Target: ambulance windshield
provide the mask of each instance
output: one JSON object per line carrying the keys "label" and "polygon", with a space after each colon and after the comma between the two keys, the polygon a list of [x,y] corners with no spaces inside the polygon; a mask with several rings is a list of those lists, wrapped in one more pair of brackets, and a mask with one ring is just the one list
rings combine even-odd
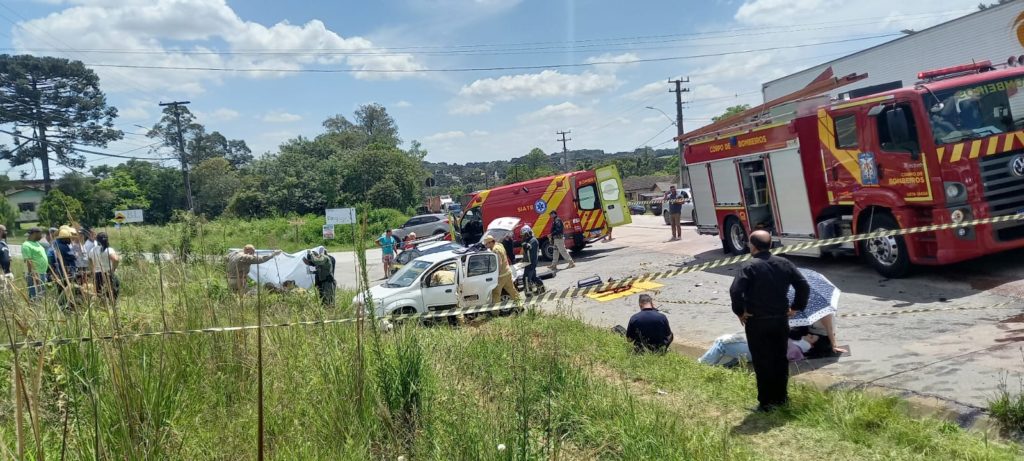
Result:
{"label": "ambulance windshield", "polygon": [[938,91],[924,94],[925,107],[929,113],[930,122],[936,144],[945,144],[958,142],[967,139],[979,138],[1016,130],[1024,126],[1024,78],[1011,78]]}

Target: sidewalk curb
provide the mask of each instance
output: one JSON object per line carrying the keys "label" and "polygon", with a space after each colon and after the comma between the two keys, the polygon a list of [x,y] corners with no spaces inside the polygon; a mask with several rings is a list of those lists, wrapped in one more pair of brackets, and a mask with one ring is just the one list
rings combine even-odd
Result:
{"label": "sidewalk curb", "polygon": [[[895,397],[904,401],[907,415],[916,418],[935,418],[955,423],[963,429],[981,434],[990,439],[999,440],[1013,440],[1003,433],[999,422],[989,416],[986,409],[935,396],[889,386],[866,383],[862,381],[847,379],[818,369],[791,376],[793,381],[810,386],[820,391],[826,391],[842,389],[858,389],[868,394],[880,397]],[[711,345],[677,339],[670,346],[671,351],[695,359],[702,355]]]}

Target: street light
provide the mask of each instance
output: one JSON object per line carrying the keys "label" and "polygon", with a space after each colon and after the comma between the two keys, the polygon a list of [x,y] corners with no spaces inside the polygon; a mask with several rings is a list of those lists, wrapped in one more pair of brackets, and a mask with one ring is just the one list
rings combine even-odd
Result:
{"label": "street light", "polygon": [[646,109],[654,110],[659,112],[667,118],[671,122],[673,126],[677,126],[677,121],[671,117],[661,109],[651,106],[646,106]]}

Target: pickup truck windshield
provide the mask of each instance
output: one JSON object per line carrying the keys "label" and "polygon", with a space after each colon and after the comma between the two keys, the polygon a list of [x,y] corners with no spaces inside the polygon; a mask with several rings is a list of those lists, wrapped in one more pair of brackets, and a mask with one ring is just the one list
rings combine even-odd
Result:
{"label": "pickup truck windshield", "polygon": [[1024,126],[1024,77],[996,80],[928,93],[924,95],[925,107],[929,113],[930,122],[936,144],[940,145],[958,142],[963,140],[983,137],[1016,130]]}
{"label": "pickup truck windshield", "polygon": [[401,288],[408,287],[426,270],[431,266],[430,262],[415,260],[411,263],[404,266],[390,278],[387,281],[383,286],[391,288]]}

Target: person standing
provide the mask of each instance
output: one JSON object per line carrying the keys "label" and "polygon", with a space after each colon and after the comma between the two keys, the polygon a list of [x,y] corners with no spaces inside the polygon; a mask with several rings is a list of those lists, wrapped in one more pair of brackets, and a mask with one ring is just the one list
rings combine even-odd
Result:
{"label": "person standing", "polygon": [[669,190],[664,196],[664,202],[667,202],[669,210],[672,237],[670,241],[676,241],[681,239],[681,217],[683,196],[677,190],[676,185],[671,185]]}
{"label": "person standing", "polygon": [[532,284],[539,293],[544,293],[543,283],[537,275],[537,268],[539,259],[539,243],[533,234],[532,230],[529,225],[524,225],[521,229],[523,257],[526,264],[523,275],[524,289],[525,293],[530,293]]}
{"label": "person standing", "polygon": [[[788,403],[788,393],[787,389],[789,368],[787,356],[788,347],[789,317],[806,308],[811,288],[802,274],[792,262],[771,254],[771,236],[767,231],[759,230],[751,233],[748,244],[752,257],[742,268],[735,278],[730,289],[732,309],[745,329],[756,378],[759,404],[756,411],[768,411]],[[787,295],[791,285],[795,291],[794,301],[790,305]]]}
{"label": "person standing", "polygon": [[254,245],[246,245],[241,251],[236,250],[230,253],[227,258],[226,269],[226,275],[229,288],[237,294],[241,294],[245,292],[247,285],[248,274],[252,265],[256,265],[261,264],[281,254],[281,250],[276,250],[270,254],[262,256],[257,256]]}
{"label": "person standing", "polygon": [[53,238],[51,246],[47,253],[51,277],[53,281],[63,288],[70,288],[73,281],[74,271],[77,266],[77,257],[72,245],[77,232],[69,226],[62,226]]}
{"label": "person standing", "polygon": [[26,241],[21,245],[21,255],[26,264],[26,273],[25,277],[28,290],[29,298],[33,300],[37,299],[43,295],[45,291],[45,284],[47,280],[48,261],[46,248],[40,242],[43,237],[43,232],[41,228],[37,227],[28,229]]}
{"label": "person standing", "polygon": [[674,335],[672,332],[666,315],[655,308],[652,297],[643,293],[639,298],[640,311],[629,318],[626,330],[626,336],[633,344],[636,352],[665,352],[674,339]]}
{"label": "person standing", "polygon": [[567,270],[575,267],[575,263],[566,249],[565,242],[564,224],[558,215],[556,211],[551,211],[550,214],[552,220],[551,237],[552,242],[556,250],[553,255],[552,262],[548,269],[557,270],[558,261],[560,256],[568,262]]}
{"label": "person standing", "polygon": [[322,246],[306,253],[308,254],[302,259],[303,263],[314,268],[314,284],[317,290],[321,304],[325,307],[334,307],[336,282],[334,276],[336,265],[336,261],[334,257],[328,254],[326,248]]}
{"label": "person standing", "polygon": [[11,272],[10,268],[11,264],[10,251],[6,240],[8,236],[8,232],[6,227],[0,224],[0,269],[2,269],[4,275],[10,274]]}
{"label": "person standing", "polygon": [[120,290],[120,284],[115,272],[119,264],[120,258],[118,254],[109,244],[109,236],[104,232],[100,232],[88,253],[88,264],[95,283],[95,292],[98,296],[111,302],[116,301]]}
{"label": "person standing", "polygon": [[391,274],[390,270],[399,246],[399,241],[394,237],[391,229],[388,229],[383,237],[382,235],[377,241],[377,245],[382,248],[382,260],[384,272],[384,279],[388,278]]}
{"label": "person standing", "polygon": [[492,290],[491,299],[491,303],[497,303],[501,301],[501,297],[503,292],[508,294],[512,300],[519,300],[519,294],[515,287],[506,251],[503,245],[496,244],[495,238],[489,234],[484,237],[484,245],[491,251],[495,253],[498,259],[499,273],[497,286]]}

